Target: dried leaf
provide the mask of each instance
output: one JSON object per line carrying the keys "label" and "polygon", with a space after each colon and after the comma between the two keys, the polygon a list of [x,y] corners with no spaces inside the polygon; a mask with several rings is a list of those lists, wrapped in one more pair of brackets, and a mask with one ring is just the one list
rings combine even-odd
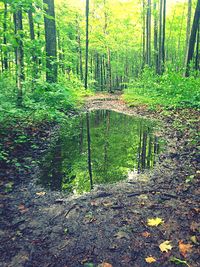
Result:
{"label": "dried leaf", "polygon": [[182,240],[180,241],[179,242],[179,250],[182,256],[185,257],[187,256],[187,253],[192,251],[192,247],[194,247],[190,244],[184,244]]}
{"label": "dried leaf", "polygon": [[157,217],[157,218],[148,219],[147,224],[149,226],[154,226],[152,227],[156,226],[155,227],[159,226],[159,225],[164,223],[164,221],[160,218]]}
{"label": "dried leaf", "polygon": [[104,262],[101,264],[97,266],[99,267],[113,267],[110,263]]}
{"label": "dried leaf", "polygon": [[150,237],[152,235],[148,232],[146,231],[142,233],[142,236],[146,238]]}
{"label": "dried leaf", "polygon": [[145,258],[145,260],[146,262],[151,264],[152,263],[156,262],[156,259],[155,258],[150,256],[150,257]]}
{"label": "dried leaf", "polygon": [[117,239],[128,238],[129,238],[129,236],[126,232],[120,231],[113,236],[117,238]]}
{"label": "dried leaf", "polygon": [[18,207],[18,208],[21,214],[22,212],[22,214],[28,211],[29,209],[24,206],[26,205],[20,204]]}
{"label": "dried leaf", "polygon": [[39,196],[43,196],[47,193],[45,192],[37,192],[36,195]]}
{"label": "dried leaf", "polygon": [[172,249],[172,245],[171,244],[170,245],[171,241],[165,241],[159,245],[160,250],[163,252],[167,252]]}
{"label": "dried leaf", "polygon": [[104,207],[111,207],[115,204],[112,202],[104,202],[102,203]]}
{"label": "dried leaf", "polygon": [[190,226],[191,231],[194,232],[198,231],[200,228],[200,224],[195,222],[192,222]]}

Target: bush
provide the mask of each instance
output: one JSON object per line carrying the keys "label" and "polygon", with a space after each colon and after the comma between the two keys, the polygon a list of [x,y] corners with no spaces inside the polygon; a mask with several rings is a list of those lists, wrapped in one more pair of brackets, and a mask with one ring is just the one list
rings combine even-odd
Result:
{"label": "bush", "polygon": [[129,84],[128,89],[125,90],[124,99],[131,105],[146,104],[150,106],[162,105],[162,106],[171,108],[188,107],[200,108],[200,77],[196,78],[192,76],[188,78],[183,77],[181,73],[171,72],[167,72],[160,76],[155,74],[151,69],[147,68],[136,80]]}

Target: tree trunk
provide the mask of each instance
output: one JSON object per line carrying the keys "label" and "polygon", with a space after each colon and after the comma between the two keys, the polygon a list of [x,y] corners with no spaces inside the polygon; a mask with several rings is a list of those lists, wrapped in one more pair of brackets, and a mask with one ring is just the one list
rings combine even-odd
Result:
{"label": "tree trunk", "polygon": [[187,19],[187,23],[186,38],[185,53],[185,61],[186,61],[188,49],[189,43],[190,34],[191,30],[191,24],[192,8],[192,0],[188,0],[188,10]]}
{"label": "tree trunk", "polygon": [[154,55],[155,67],[157,75],[159,72],[159,68],[158,70],[159,65],[158,58],[158,25],[157,10],[157,2],[158,1],[154,0]]}
{"label": "tree trunk", "polygon": [[166,0],[163,0],[163,27],[162,34],[163,32],[162,37],[162,73],[164,72],[165,66],[165,43],[166,27]]}
{"label": "tree trunk", "polygon": [[143,42],[142,41],[143,45],[142,45],[143,47],[143,55],[142,68],[144,68],[146,60],[146,41],[145,26],[145,4],[144,0],[142,1],[143,15],[143,32],[142,36]]}
{"label": "tree trunk", "polygon": [[85,63],[85,88],[87,91],[88,87],[88,62],[89,46],[89,3],[90,5],[89,0],[86,0],[86,48]]}
{"label": "tree trunk", "polygon": [[5,47],[4,57],[3,60],[3,64],[2,69],[8,70],[8,59],[7,44],[7,36],[6,38],[7,30],[7,4],[5,1],[4,6],[4,14],[3,29],[3,43]]}
{"label": "tree trunk", "polygon": [[[34,86],[35,80],[37,77],[38,72],[37,63],[38,62],[35,49],[34,45],[31,49],[32,58],[33,64],[33,78],[32,80],[33,84],[33,88]],[[34,43],[35,39],[35,33],[33,17],[32,8],[32,4],[31,7],[28,11],[29,28],[30,30],[30,38]]]}
{"label": "tree trunk", "polygon": [[[43,0],[47,7],[46,6],[46,11],[47,17],[46,15],[44,19],[45,23],[45,31],[46,51],[46,81],[50,83],[56,83],[57,81],[58,74],[57,57],[57,49],[56,30],[55,15],[54,0]],[[53,18],[49,18],[50,15]]]}
{"label": "tree trunk", "polygon": [[17,104],[18,106],[22,106],[23,96],[23,81],[25,80],[24,71],[24,58],[23,41],[23,37],[22,30],[23,32],[22,15],[22,10],[20,9],[14,13],[14,17],[15,31],[17,46],[15,51],[16,55],[16,59],[17,77],[17,85],[18,91],[17,100]]}
{"label": "tree trunk", "polygon": [[149,67],[151,64],[151,0],[148,0],[147,12],[146,23],[146,63]]}
{"label": "tree trunk", "polygon": [[193,57],[194,53],[195,44],[197,36],[197,31],[199,26],[200,14],[200,0],[198,0],[197,5],[195,11],[193,23],[191,33],[189,42],[189,46],[187,56],[186,64],[185,77],[188,77],[190,72],[190,63]]}

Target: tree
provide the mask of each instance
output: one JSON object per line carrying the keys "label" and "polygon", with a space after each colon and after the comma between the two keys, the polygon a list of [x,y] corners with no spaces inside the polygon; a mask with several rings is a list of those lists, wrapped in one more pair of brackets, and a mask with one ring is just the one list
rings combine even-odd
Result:
{"label": "tree", "polygon": [[85,88],[87,91],[88,85],[88,63],[89,47],[89,0],[86,0],[86,48],[85,63]]}
{"label": "tree", "polygon": [[146,64],[150,66],[151,66],[151,0],[148,0],[147,8],[146,25]]}
{"label": "tree", "polygon": [[190,37],[188,50],[186,62],[185,75],[187,77],[189,76],[190,70],[190,64],[194,54],[194,50],[197,37],[197,32],[199,27],[200,15],[200,0],[198,0],[197,3],[197,5],[195,11],[193,23],[191,31],[191,33]]}
{"label": "tree", "polygon": [[17,86],[18,90],[17,101],[18,106],[22,106],[23,96],[23,81],[25,80],[24,69],[24,57],[23,38],[23,33],[22,15],[22,11],[21,7],[18,7],[18,9],[14,14],[15,33],[17,46],[16,47],[15,51],[16,55],[16,59],[17,77]]}
{"label": "tree", "polygon": [[190,34],[191,30],[191,24],[192,8],[192,0],[188,0],[188,8],[187,23],[186,38],[186,46],[185,51],[186,49],[185,54],[185,59],[186,61],[187,54],[189,43]]}
{"label": "tree", "polygon": [[4,14],[3,29],[3,43],[5,47],[4,57],[3,61],[4,69],[7,70],[8,70],[8,59],[7,44],[7,36],[6,38],[7,30],[7,3],[5,0],[4,5]]}
{"label": "tree", "polygon": [[50,83],[56,83],[57,81],[58,75],[57,56],[57,47],[56,30],[55,11],[54,4],[54,0],[43,0],[46,6],[45,11],[46,9],[46,14],[44,19],[45,23],[45,31],[46,51],[46,81]]}

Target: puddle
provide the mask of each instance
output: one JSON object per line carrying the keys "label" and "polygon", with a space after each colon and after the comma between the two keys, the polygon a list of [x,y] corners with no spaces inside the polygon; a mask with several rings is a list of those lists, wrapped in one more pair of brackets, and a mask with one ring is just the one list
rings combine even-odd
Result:
{"label": "puddle", "polygon": [[[90,190],[91,184],[90,177],[94,184],[114,183],[132,176],[136,173],[144,172],[147,169],[151,169],[155,164],[162,147],[162,142],[156,132],[158,129],[158,124],[154,121],[126,115],[112,111],[102,110],[98,110],[72,118],[68,125],[61,130],[59,140],[52,147],[43,160],[41,165],[42,173],[39,183],[46,188],[53,190],[64,190],[76,193],[82,193]],[[92,177],[89,176],[88,159],[88,147],[91,152],[90,158]],[[89,128],[89,137],[90,141],[88,145],[88,136],[87,125]]]}

